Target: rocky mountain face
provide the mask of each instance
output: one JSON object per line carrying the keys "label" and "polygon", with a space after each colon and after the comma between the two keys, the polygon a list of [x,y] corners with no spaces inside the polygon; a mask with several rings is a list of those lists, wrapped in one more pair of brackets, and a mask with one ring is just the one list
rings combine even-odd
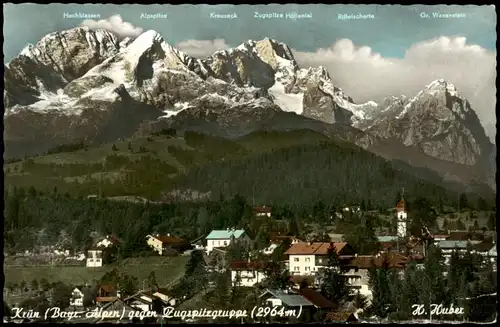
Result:
{"label": "rocky mountain face", "polygon": [[360,146],[389,158],[399,157],[411,149],[414,164],[425,166],[429,159],[472,167],[479,165],[487,158],[491,158],[492,147],[471,105],[446,81],[438,80],[429,85],[413,98],[390,97],[380,104],[371,101],[358,105],[338,87],[334,85],[327,70],[322,67],[299,68],[288,46],[275,40],[248,41],[233,49],[218,51],[208,58],[198,59],[188,56],[170,45],[155,31],[148,31],[134,39],[119,40],[112,34],[103,30],[92,31],[82,26],[71,30],[49,34],[35,45],[29,45],[5,67],[4,82],[5,128],[6,156],[15,157],[42,152],[56,145],[84,139],[88,142],[106,142],[167,127],[205,132],[227,137],[236,137],[258,130],[284,130],[308,128]]}
{"label": "rocky mountain face", "polygon": [[475,112],[471,107],[468,101],[460,95],[454,86],[443,79],[434,81],[428,85],[414,97],[410,99],[401,98],[388,101],[387,105],[364,129],[367,133],[384,138],[393,138],[408,146],[416,147],[429,156],[444,160],[472,166],[489,160],[489,156],[493,148]]}

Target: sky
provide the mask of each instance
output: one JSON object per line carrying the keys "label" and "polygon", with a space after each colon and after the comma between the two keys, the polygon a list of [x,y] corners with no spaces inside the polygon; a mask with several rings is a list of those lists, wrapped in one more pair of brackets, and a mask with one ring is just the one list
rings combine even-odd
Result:
{"label": "sky", "polygon": [[[490,138],[495,138],[496,66],[496,15],[494,6],[356,5],[293,4],[283,5],[143,5],[99,5],[59,4],[40,5],[36,4],[4,4],[4,62],[10,61],[29,43],[35,43],[48,33],[85,25],[94,28],[105,28],[122,37],[136,36],[145,31],[152,29],[160,33],[168,43],[176,46],[188,54],[199,57],[207,56],[215,51],[236,46],[250,39],[259,40],[268,37],[284,42],[291,48],[300,68],[315,67],[321,65],[328,69],[333,81],[358,103],[370,100],[379,101],[389,95],[404,95],[411,97],[433,80],[443,78],[456,86],[459,92],[468,99],[481,120]],[[270,18],[255,18],[256,12],[261,15],[293,13],[308,14],[305,18],[298,19]],[[68,18],[65,14],[78,13],[101,16],[93,19]],[[211,14],[236,14],[237,18],[229,19],[215,19]],[[363,15],[363,19],[340,19],[339,15]],[[455,14],[459,17],[443,18],[436,14]],[[161,14],[152,19],[154,14]]]}

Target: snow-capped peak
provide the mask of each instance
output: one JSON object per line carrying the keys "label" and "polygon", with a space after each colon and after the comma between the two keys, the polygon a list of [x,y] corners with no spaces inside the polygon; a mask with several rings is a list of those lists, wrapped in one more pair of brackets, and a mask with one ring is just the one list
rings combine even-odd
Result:
{"label": "snow-capped peak", "polygon": [[153,44],[158,43],[163,43],[163,38],[160,34],[153,30],[148,30],[137,37],[127,48],[129,53],[142,53],[149,48],[151,48]]}
{"label": "snow-capped peak", "polygon": [[430,84],[426,85],[426,89],[432,92],[440,92],[444,91],[448,92],[451,96],[455,96],[458,97],[458,93],[456,87],[452,84],[449,83],[443,79],[433,80]]}
{"label": "snow-capped peak", "polygon": [[34,45],[30,43],[23,48],[19,54],[19,56],[30,56],[32,49],[33,51]]}

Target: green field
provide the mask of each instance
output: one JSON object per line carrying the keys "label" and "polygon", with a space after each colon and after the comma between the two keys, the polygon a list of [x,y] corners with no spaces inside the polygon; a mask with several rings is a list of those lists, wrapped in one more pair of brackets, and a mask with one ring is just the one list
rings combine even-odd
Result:
{"label": "green field", "polygon": [[4,267],[5,283],[20,283],[24,281],[29,284],[34,279],[38,280],[45,278],[51,282],[60,281],[72,285],[77,285],[98,280],[107,272],[117,267],[122,272],[129,274],[138,278],[140,283],[147,278],[150,273],[154,271],[159,285],[165,287],[174,282],[178,279],[183,276],[189,256],[164,257],[154,256],[153,257],[137,258],[130,258],[125,260],[119,264],[112,264],[99,268],[88,268],[83,266],[71,267],[63,267],[59,266],[49,267]]}

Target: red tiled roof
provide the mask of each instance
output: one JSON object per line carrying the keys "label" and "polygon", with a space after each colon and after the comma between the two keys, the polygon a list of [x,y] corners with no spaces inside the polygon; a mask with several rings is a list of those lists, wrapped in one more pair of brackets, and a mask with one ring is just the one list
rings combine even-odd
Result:
{"label": "red tiled roof", "polygon": [[336,252],[338,253],[345,247],[347,243],[341,242],[336,242],[332,243],[328,242],[311,242],[313,243],[305,242],[301,242],[292,245],[285,253],[287,255],[324,255],[328,254],[328,251],[331,245],[334,247]]}
{"label": "red tiled roof", "polygon": [[405,210],[406,205],[404,200],[401,200],[397,203],[396,208],[398,211],[402,211]]}
{"label": "red tiled roof", "polygon": [[336,305],[335,304],[326,298],[320,293],[314,290],[310,289],[301,289],[300,294],[312,303],[318,308],[332,308]]}

